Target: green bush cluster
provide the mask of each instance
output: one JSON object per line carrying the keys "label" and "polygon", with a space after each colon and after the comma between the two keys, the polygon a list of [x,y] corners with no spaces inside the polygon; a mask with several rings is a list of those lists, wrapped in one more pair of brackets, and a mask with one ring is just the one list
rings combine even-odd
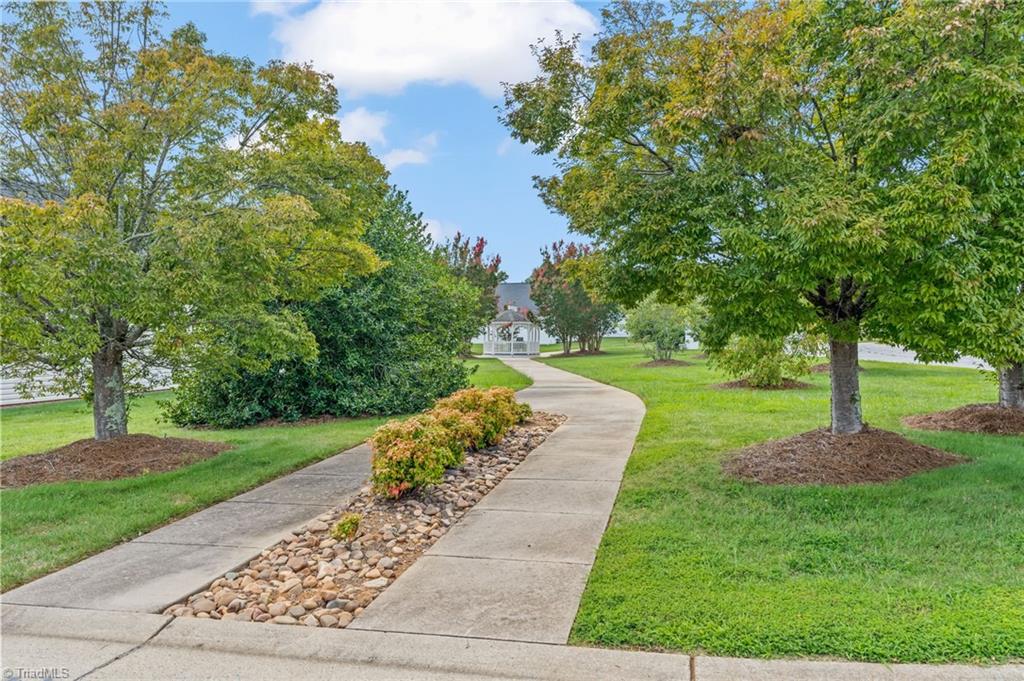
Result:
{"label": "green bush cluster", "polygon": [[376,493],[396,498],[411,490],[440,482],[445,470],[462,464],[466,450],[497,444],[514,425],[528,418],[531,412],[528,405],[516,403],[514,391],[498,387],[485,390],[474,388],[461,390],[437,402],[434,408],[404,421],[391,421],[377,429],[370,439],[373,455],[373,483]]}
{"label": "green bush cluster", "polygon": [[766,388],[781,386],[787,378],[792,379],[807,374],[825,351],[825,344],[821,337],[810,334],[798,334],[780,339],[768,339],[751,336],[733,337],[727,346],[720,350],[709,350],[711,365],[734,377],[746,379],[751,387]]}
{"label": "green bush cluster", "polygon": [[430,407],[434,400],[468,385],[468,371],[459,356],[465,339],[477,331],[478,292],[434,256],[420,222],[403,195],[395,191],[384,210],[369,226],[363,240],[387,263],[381,270],[328,291],[316,302],[289,305],[315,336],[318,352],[314,359],[273,362],[263,371],[243,371],[227,376],[198,372],[175,376],[180,385],[167,412],[177,425],[207,424],[219,427],[240,427],[276,418],[288,421],[325,415],[338,416],[388,415],[416,412]]}

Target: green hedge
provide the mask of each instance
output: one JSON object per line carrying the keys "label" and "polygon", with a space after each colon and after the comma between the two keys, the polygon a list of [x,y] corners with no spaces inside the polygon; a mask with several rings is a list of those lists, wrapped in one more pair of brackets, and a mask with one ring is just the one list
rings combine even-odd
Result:
{"label": "green hedge", "polygon": [[196,373],[184,377],[167,414],[178,425],[208,424],[220,427],[240,427],[273,418],[289,420],[325,415],[346,416],[410,413],[429,407],[434,400],[468,385],[468,371],[458,356],[465,338],[476,332],[477,291],[456,276],[432,254],[417,215],[413,213],[404,195],[396,191],[391,194],[385,210],[369,227],[364,239],[387,264],[381,270],[352,284],[331,290],[317,302],[294,306],[316,338],[320,353],[313,362],[294,361],[277,363],[264,372],[247,372],[225,377]]}

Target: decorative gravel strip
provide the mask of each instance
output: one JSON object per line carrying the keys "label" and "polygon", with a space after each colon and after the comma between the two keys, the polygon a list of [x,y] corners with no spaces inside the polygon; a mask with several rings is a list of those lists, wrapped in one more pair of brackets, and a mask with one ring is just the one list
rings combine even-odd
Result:
{"label": "decorative gravel strip", "polygon": [[[282,624],[300,624],[313,627],[345,627],[424,552],[567,418],[536,411],[529,421],[513,428],[499,445],[466,454],[464,466],[447,471],[442,483],[394,501],[376,496],[367,485],[348,503],[320,516],[259,555],[244,568],[215,580],[208,588],[165,610],[164,615]],[[361,514],[358,532],[352,541],[334,539],[330,534],[335,523],[348,512]]]}

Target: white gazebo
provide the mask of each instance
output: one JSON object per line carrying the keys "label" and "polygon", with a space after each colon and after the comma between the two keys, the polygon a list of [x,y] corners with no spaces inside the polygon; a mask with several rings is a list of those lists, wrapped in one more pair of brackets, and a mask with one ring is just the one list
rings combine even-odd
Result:
{"label": "white gazebo", "polygon": [[514,309],[506,309],[498,314],[487,327],[483,347],[483,355],[518,355],[525,356],[538,355],[540,346],[540,328],[528,319],[526,315]]}

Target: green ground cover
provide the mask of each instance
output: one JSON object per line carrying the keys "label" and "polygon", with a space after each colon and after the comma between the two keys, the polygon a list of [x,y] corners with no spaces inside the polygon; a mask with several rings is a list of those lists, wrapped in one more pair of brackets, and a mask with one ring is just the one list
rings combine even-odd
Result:
{"label": "green ground cover", "polygon": [[900,416],[993,400],[995,383],[974,370],[867,362],[862,377],[865,417],[872,425],[903,432],[916,441],[968,456],[972,463],[887,484],[850,486],[768,487],[725,480],[718,465],[725,454],[745,445],[804,431],[828,424],[828,375],[814,375],[812,390],[767,392],[714,389],[723,379],[688,352],[681,356],[695,366],[637,369],[645,359],[636,347],[619,342],[607,343],[608,356],[546,359],[549,364],[633,391],[645,401],[648,411],[571,635],[574,643],[676,650],[753,657],[822,656],[879,661],[999,661],[1024,658],[1024,438],[912,431],[899,425]]}
{"label": "green ground cover", "polygon": [[[130,432],[231,442],[234,448],[218,456],[174,471],[113,481],[71,482],[0,491],[2,556],[0,563],[0,589],[6,590],[169,522],[362,442],[385,418],[343,419],[322,423],[224,430],[184,430],[159,420],[159,401],[169,399],[167,393],[146,395],[135,402],[130,416]],[[84,401],[11,407],[0,410],[0,449],[5,457],[41,452],[91,435],[91,411]],[[473,361],[480,366],[473,375],[474,386],[506,385],[517,389],[529,384],[529,379],[494,359]]]}

